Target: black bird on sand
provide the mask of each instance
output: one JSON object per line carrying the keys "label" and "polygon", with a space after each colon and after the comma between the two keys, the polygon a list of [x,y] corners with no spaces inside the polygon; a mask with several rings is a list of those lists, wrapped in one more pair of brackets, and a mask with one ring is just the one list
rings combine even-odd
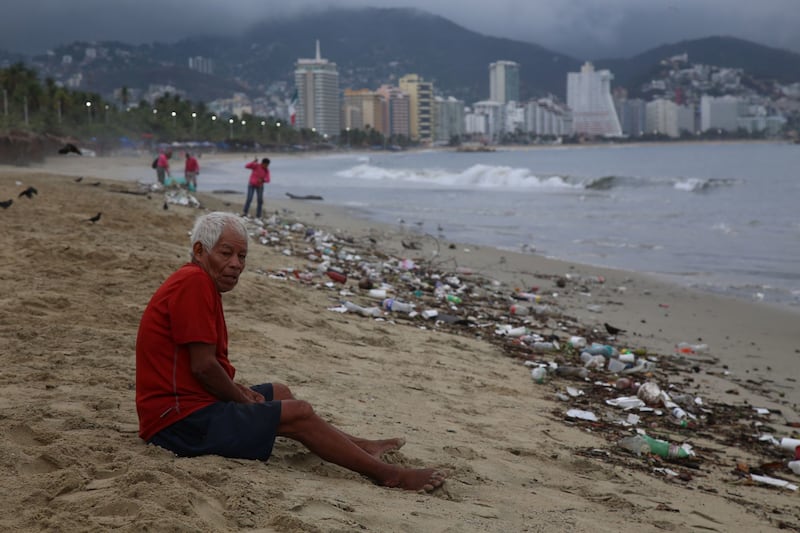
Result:
{"label": "black bird on sand", "polygon": [[611,335],[617,335],[620,333],[624,333],[626,330],[615,327],[607,323],[604,323],[604,326],[607,332]]}
{"label": "black bird on sand", "polygon": [[75,181],[77,183],[81,182],[83,180],[83,176],[82,176],[75,178],[74,182]]}
{"label": "black bird on sand", "polygon": [[95,186],[96,187],[101,185],[101,182],[99,181],[89,184],[92,186]]}
{"label": "black bird on sand", "polygon": [[90,217],[88,220],[89,222],[94,223],[100,220],[101,216],[101,212],[99,212],[94,216]]}
{"label": "black bird on sand", "polygon": [[58,154],[64,154],[75,153],[78,155],[82,155],[82,153],[78,147],[71,143],[66,143],[63,147],[58,150]]}
{"label": "black bird on sand", "polygon": [[22,191],[18,196],[20,199],[23,195],[30,199],[32,199],[33,195],[39,194],[38,193],[38,191],[33,186],[29,186],[29,187]]}
{"label": "black bird on sand", "polygon": [[13,204],[13,199],[8,199],[8,200],[1,202],[0,203],[0,207],[4,208],[2,209],[6,209],[9,207]]}
{"label": "black bird on sand", "polygon": [[163,205],[163,210],[167,210],[169,209],[168,205],[169,204],[165,201]]}

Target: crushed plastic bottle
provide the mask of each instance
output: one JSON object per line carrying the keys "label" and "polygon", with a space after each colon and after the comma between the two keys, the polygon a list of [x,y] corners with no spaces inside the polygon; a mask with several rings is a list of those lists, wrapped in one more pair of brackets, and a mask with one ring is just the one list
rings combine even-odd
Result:
{"label": "crushed plastic bottle", "polygon": [[411,313],[414,309],[414,304],[402,302],[391,298],[387,298],[383,300],[382,305],[383,309],[390,311],[407,313]]}
{"label": "crushed plastic bottle", "polygon": [[381,316],[381,310],[377,307],[363,307],[347,300],[344,304],[345,308],[350,312],[355,312],[360,314],[364,316],[379,317]]}

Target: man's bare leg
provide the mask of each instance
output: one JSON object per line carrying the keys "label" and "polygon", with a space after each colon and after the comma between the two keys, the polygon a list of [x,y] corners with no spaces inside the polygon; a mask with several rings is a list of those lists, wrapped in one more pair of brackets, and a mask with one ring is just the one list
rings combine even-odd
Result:
{"label": "man's bare leg", "polygon": [[280,423],[278,429],[278,434],[299,441],[320,458],[369,477],[379,485],[406,489],[431,491],[444,484],[445,474],[430,468],[420,469],[407,468],[384,463],[354,442],[345,434],[319,417],[307,402],[299,400],[283,400]]}
{"label": "man's bare leg", "polygon": [[[357,437],[350,435],[334,426],[331,426],[359,447],[374,457],[379,458],[385,453],[397,450],[404,446],[406,441],[402,438],[378,439],[374,440]],[[288,386],[280,383],[273,383],[273,399],[278,400],[296,400]]]}

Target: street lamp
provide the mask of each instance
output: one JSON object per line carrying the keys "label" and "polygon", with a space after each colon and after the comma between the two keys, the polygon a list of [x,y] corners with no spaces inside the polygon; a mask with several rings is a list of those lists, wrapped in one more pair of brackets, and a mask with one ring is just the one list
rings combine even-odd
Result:
{"label": "street lamp", "polygon": [[173,112],[172,110],[171,115],[173,119],[173,125],[176,126],[176,116],[177,114],[174,110]]}
{"label": "street lamp", "polygon": [[105,107],[105,111],[104,120],[107,125],[108,122],[108,115],[109,105],[106,104]]}
{"label": "street lamp", "polygon": [[229,119],[230,135],[231,140],[233,137],[233,127],[234,119],[232,118]]}
{"label": "street lamp", "polygon": [[350,148],[350,144],[349,137],[350,127],[347,127],[345,128],[346,132],[346,142],[348,149]]}
{"label": "street lamp", "polygon": [[264,134],[264,130],[266,123],[263,119],[260,123],[262,132],[262,137]]}
{"label": "street lamp", "polygon": [[196,120],[197,114],[196,112],[192,112],[191,117],[192,115],[193,123],[193,134],[195,134],[196,130]]}
{"label": "street lamp", "polygon": [[280,144],[280,132],[281,122],[277,121],[279,122],[276,122],[277,134],[277,144]]}
{"label": "street lamp", "polygon": [[88,100],[85,104],[87,109],[87,113],[89,125],[90,124],[92,123],[92,118],[91,109],[92,103],[89,101]]}
{"label": "street lamp", "polygon": [[245,122],[245,120],[241,120],[242,130],[242,134],[244,138],[245,131],[246,120]]}

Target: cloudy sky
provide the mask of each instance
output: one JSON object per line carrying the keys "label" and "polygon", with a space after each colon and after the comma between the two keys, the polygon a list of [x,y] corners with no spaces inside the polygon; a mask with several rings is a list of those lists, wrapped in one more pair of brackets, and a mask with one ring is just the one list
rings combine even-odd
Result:
{"label": "cloudy sky", "polygon": [[332,6],[415,7],[442,16],[469,29],[483,34],[531,42],[582,59],[630,56],[657,45],[713,35],[729,35],[800,53],[800,0],[432,0],[65,0],[6,0],[0,23],[0,48],[16,52],[37,53],[53,46],[79,40],[114,40],[136,44],[157,41],[171,42],[190,35],[207,34],[225,35],[235,33],[246,26],[271,17],[284,17]]}

